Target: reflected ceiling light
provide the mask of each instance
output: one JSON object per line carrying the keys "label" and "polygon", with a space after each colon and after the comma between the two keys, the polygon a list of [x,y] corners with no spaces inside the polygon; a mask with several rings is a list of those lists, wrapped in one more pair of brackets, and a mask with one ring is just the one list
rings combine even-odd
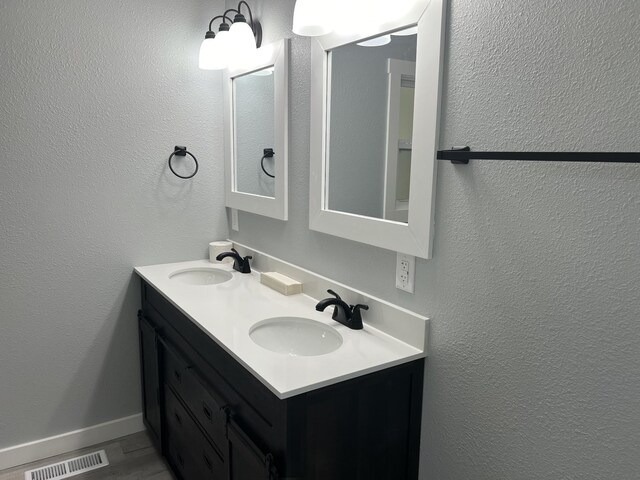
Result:
{"label": "reflected ceiling light", "polygon": [[405,36],[416,35],[418,32],[418,28],[419,27],[415,26],[409,28],[392,33],[392,35],[397,36]]}
{"label": "reflected ceiling light", "polygon": [[367,47],[374,47],[386,45],[391,42],[391,35],[384,35],[377,37],[361,42],[357,43],[357,45]]}
{"label": "reflected ceiling light", "polygon": [[[254,53],[261,44],[262,36],[262,31],[260,23],[254,20],[249,5],[243,0],[238,5],[237,9],[228,9],[221,15],[216,16],[210,21],[208,30],[205,35],[205,39],[200,47],[199,64],[200,68],[206,70],[220,70],[228,67],[231,61],[241,61]],[[222,19],[217,36],[213,29],[213,23],[218,19]],[[242,5],[246,7],[249,15],[249,23],[241,12]],[[228,15],[232,12],[236,13],[232,21]]]}

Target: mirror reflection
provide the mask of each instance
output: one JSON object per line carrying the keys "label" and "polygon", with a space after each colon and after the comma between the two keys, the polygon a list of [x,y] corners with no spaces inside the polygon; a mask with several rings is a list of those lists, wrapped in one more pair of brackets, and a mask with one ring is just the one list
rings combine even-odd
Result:
{"label": "mirror reflection", "polygon": [[275,198],[275,161],[277,154],[273,155],[266,153],[269,149],[273,151],[275,142],[274,119],[274,110],[275,106],[273,66],[247,75],[234,78],[232,83],[233,93],[234,124],[233,129],[235,165],[235,191],[245,193]]}
{"label": "mirror reflection", "polygon": [[338,47],[330,52],[330,85],[328,145],[327,152],[327,197],[325,209],[407,223],[411,165],[416,53],[417,40],[414,27],[391,35],[383,35],[363,42]]}

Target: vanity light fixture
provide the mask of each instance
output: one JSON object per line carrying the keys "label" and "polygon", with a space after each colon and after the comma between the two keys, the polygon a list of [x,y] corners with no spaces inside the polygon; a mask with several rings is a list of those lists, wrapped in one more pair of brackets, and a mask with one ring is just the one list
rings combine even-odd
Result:
{"label": "vanity light fixture", "polygon": [[[210,21],[208,30],[200,47],[199,62],[199,67],[204,70],[221,70],[227,68],[230,62],[241,61],[255,52],[262,42],[262,31],[260,23],[254,20],[251,9],[245,0],[241,0],[238,5],[237,9],[228,9],[221,15],[217,15]],[[217,34],[213,31],[213,24],[218,19],[222,19]],[[249,16],[249,23],[241,10],[244,5]],[[229,17],[230,13],[235,13],[233,20]]]}

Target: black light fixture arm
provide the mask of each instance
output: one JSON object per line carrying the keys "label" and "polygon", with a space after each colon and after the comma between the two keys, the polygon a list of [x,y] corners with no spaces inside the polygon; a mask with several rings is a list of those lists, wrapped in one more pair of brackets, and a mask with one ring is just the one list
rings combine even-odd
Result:
{"label": "black light fixture arm", "polygon": [[249,23],[253,30],[254,26],[254,22],[252,12],[250,7],[246,1],[242,0],[238,3],[237,11],[240,15],[241,11],[241,6],[245,4],[247,11],[248,9],[250,23]]}
{"label": "black light fixture arm", "polygon": [[[221,18],[228,21],[229,23],[233,23],[233,21],[225,14],[228,12],[226,12],[222,15],[218,15],[212,18],[212,19],[209,24],[209,32],[212,32],[213,30],[213,22],[216,20]],[[222,23],[227,23],[225,22],[224,22]]]}
{"label": "black light fixture arm", "polygon": [[233,23],[233,20],[230,19],[231,18],[226,15],[231,12],[232,12],[236,14],[239,14],[239,10],[231,8],[232,9],[228,9],[224,12],[223,16],[229,19],[230,21],[230,23]]}
{"label": "black light fixture arm", "polygon": [[[215,38],[216,35],[213,29],[214,21],[221,19],[222,21],[219,28],[219,31],[229,31],[232,24],[238,22],[247,23],[252,30],[257,49],[262,45],[262,28],[260,22],[254,19],[253,14],[249,5],[246,1],[241,0],[236,9],[232,8],[228,9],[221,15],[214,16],[209,23],[209,28],[205,35],[205,39]],[[248,12],[249,23],[241,12],[243,5]],[[236,14],[232,17],[230,14]]]}
{"label": "black light fixture arm", "polygon": [[[259,48],[262,43],[262,28],[260,22],[254,20],[251,8],[247,2],[243,0],[241,0],[238,5],[236,9],[231,8],[226,10],[223,15],[225,18],[229,19],[228,14],[232,12],[236,14],[236,17],[240,17],[242,21],[246,21],[243,14],[241,13],[241,9],[243,5],[245,6],[249,16],[249,20],[248,24],[252,30],[254,34],[256,41],[256,47]],[[233,23],[237,20],[235,19],[229,23]]]}

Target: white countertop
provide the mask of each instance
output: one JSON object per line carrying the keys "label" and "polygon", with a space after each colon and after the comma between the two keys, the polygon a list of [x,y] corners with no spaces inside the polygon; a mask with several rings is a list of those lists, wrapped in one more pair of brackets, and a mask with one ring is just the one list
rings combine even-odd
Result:
{"label": "white countertop", "polygon": [[[425,352],[366,324],[367,312],[363,312],[364,330],[352,330],[332,320],[331,315],[333,308],[327,308],[325,312],[316,312],[315,307],[317,300],[304,294],[285,296],[260,283],[259,273],[242,274],[233,270],[229,264],[213,264],[205,260],[139,267],[134,270],[247,369],[277,396],[282,399],[421,358],[425,357]],[[255,323],[265,319],[283,316],[303,317],[321,322],[336,329],[343,338],[343,344],[335,351],[325,355],[306,357],[275,353],[255,344],[249,336],[249,330]],[[218,268],[232,272],[232,280],[216,285],[188,285],[170,279],[169,275],[178,270],[197,267]]]}

